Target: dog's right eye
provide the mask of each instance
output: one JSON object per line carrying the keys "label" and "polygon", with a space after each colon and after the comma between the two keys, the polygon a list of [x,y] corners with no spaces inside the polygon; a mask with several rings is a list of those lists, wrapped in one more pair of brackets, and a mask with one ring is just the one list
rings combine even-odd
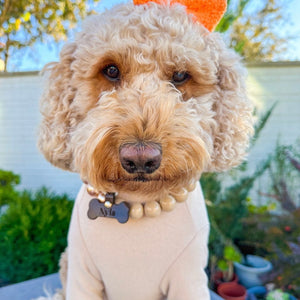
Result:
{"label": "dog's right eye", "polygon": [[108,65],[102,71],[106,78],[111,81],[119,81],[120,79],[120,72],[117,66],[113,65]]}
{"label": "dog's right eye", "polygon": [[190,77],[190,75],[186,72],[174,72],[173,75],[171,82],[175,85],[181,85],[187,81]]}

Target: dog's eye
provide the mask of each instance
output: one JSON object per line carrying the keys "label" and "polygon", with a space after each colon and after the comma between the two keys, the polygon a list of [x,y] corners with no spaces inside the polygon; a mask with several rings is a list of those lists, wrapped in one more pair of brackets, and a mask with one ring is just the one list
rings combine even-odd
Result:
{"label": "dog's eye", "polygon": [[108,80],[113,81],[118,81],[120,78],[120,72],[117,66],[113,65],[109,65],[107,66],[103,69],[103,73],[106,77]]}
{"label": "dog's eye", "polygon": [[186,72],[174,72],[173,75],[172,79],[172,83],[176,85],[180,85],[186,82],[190,77],[190,75]]}

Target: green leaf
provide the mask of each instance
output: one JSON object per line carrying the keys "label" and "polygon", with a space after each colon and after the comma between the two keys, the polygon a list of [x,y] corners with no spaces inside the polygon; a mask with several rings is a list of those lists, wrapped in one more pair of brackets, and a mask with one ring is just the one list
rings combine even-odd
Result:
{"label": "green leaf", "polygon": [[241,254],[235,250],[232,246],[225,246],[224,253],[224,258],[229,261],[234,262],[240,262],[242,257],[241,258]]}
{"label": "green leaf", "polygon": [[224,271],[228,270],[228,265],[226,261],[224,260],[219,260],[218,264],[218,268],[222,271]]}

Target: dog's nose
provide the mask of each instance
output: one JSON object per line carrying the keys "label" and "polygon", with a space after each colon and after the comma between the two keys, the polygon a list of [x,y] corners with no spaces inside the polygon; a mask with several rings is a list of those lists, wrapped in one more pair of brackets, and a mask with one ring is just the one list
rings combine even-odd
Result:
{"label": "dog's nose", "polygon": [[162,154],[161,145],[156,143],[149,143],[147,144],[140,143],[136,144],[125,144],[121,145],[119,152],[120,160],[122,166],[127,172],[132,174],[137,173],[151,174],[152,173],[159,168],[162,158]]}

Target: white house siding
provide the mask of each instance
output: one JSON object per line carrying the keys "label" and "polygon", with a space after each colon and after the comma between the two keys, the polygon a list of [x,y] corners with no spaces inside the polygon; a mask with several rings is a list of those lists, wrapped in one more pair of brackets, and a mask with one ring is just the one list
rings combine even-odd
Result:
{"label": "white house siding", "polygon": [[[248,87],[250,96],[257,104],[260,111],[265,111],[272,106],[273,103],[278,102],[268,122],[261,133],[260,137],[248,156],[249,166],[249,172],[254,172],[271,153],[273,153],[277,143],[284,145],[294,145],[300,138],[300,62],[290,62],[288,63],[278,63],[258,64],[248,65]],[[273,199],[261,196],[261,194],[269,193],[270,182],[270,178],[266,172],[255,184],[251,194],[253,201],[258,204],[263,204]],[[294,183],[295,189],[291,195],[297,205],[300,205],[300,183]]]}
{"label": "white house siding", "polygon": [[[57,169],[49,164],[37,150],[36,145],[37,128],[40,119],[39,110],[39,97],[41,93],[42,81],[37,73],[19,73],[0,76],[0,168],[14,171],[22,176],[22,188],[35,189],[44,185],[59,193],[66,192],[74,197],[81,184],[78,175]],[[293,144],[300,136],[299,132],[300,126],[300,62],[294,63],[276,63],[248,65],[248,87],[250,96],[258,104],[260,112],[267,109],[275,102],[279,103],[263,131],[259,140],[249,155],[249,164],[250,172],[273,151],[279,137],[282,144]]]}
{"label": "white house siding", "polygon": [[256,146],[253,150],[250,157],[254,160],[259,160],[265,157],[267,153],[271,152],[274,148],[278,139],[284,144],[293,144],[295,140],[300,138],[300,62],[288,63],[273,63],[252,65],[248,65],[248,88],[250,97],[256,102],[260,111],[264,111],[271,107],[273,103],[278,102],[269,121],[266,125]]}
{"label": "white house siding", "polygon": [[10,170],[21,175],[21,184],[20,188],[25,188],[35,190],[43,185],[49,187],[54,191],[60,193],[66,192],[72,196],[75,196],[80,186],[80,182],[79,177],[75,174],[60,170],[54,167],[47,162],[39,152],[36,146],[37,136],[37,128],[40,120],[39,107],[39,98],[41,93],[42,81],[37,73],[18,73],[0,76],[0,169]]}

